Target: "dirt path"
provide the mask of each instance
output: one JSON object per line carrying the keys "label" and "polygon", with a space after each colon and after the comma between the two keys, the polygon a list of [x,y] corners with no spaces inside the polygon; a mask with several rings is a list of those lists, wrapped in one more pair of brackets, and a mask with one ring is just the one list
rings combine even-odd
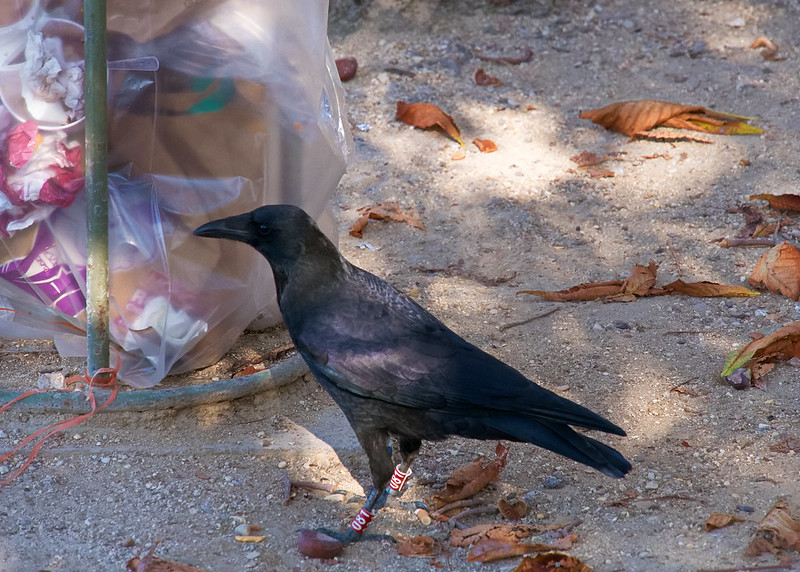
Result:
{"label": "dirt path", "polygon": [[[619,482],[529,446],[512,445],[506,472],[482,497],[488,507],[502,494],[524,496],[531,506],[525,521],[547,524],[581,521],[571,553],[598,571],[678,571],[776,564],[775,557],[747,558],[743,553],[760,519],[777,500],[785,498],[800,515],[800,466],[795,455],[770,450],[783,436],[800,434],[799,370],[783,363],[768,374],[768,390],[735,391],[718,377],[726,354],[758,331],[767,333],[800,317],[800,305],[777,295],[730,299],[652,298],[625,304],[592,302],[556,305],[515,293],[521,289],[562,289],[582,282],[624,278],[633,264],[657,261],[663,284],[677,278],[741,284],[763,249],[723,249],[711,240],[736,235],[744,225],[743,215],[729,212],[754,193],[797,193],[800,120],[798,66],[800,4],[796,1],[558,2],[552,11],[535,2],[373,1],[356,20],[334,22],[330,37],[336,56],[355,56],[361,65],[355,79],[345,85],[356,142],[355,158],[335,200],[342,252],[348,259],[397,285],[467,338],[545,386],[600,412],[629,431],[628,439],[606,439],[634,462],[634,472]],[[11,486],[0,490],[0,570],[120,570],[127,559],[159,539],[158,555],[212,570],[327,570],[331,565],[302,558],[296,552],[296,528],[345,525],[359,507],[340,496],[301,490],[285,504],[286,480],[329,482],[356,493],[368,475],[365,459],[338,409],[311,379],[278,391],[223,404],[175,412],[104,414],[46,446],[35,465]],[[578,111],[638,97],[669,100],[757,117],[765,136],[708,138],[714,143],[630,141],[578,118]],[[418,131],[393,120],[397,100],[435,102],[455,118],[465,140],[492,138],[499,151],[483,155],[470,143],[464,160],[452,160],[459,147],[439,133]],[[434,490],[418,482],[440,481],[480,453],[491,455],[496,444],[454,439],[422,450],[408,500],[430,500]],[[32,373],[66,364],[47,345],[4,341],[0,383],[23,388]],[[389,545],[368,542],[345,550],[336,570],[430,570],[429,560],[399,557]],[[347,235],[359,206],[392,200],[417,211],[427,231],[396,223],[370,223],[362,240]],[[373,525],[377,532],[447,538],[446,530],[422,525],[413,514],[395,506],[383,512]],[[0,449],[60,417],[6,413],[0,426]],[[620,153],[611,178],[593,178],[569,159],[584,150],[600,154]],[[448,570],[509,570],[517,561],[483,565],[466,563],[466,551],[443,545],[437,559]],[[285,342],[285,332],[247,335],[237,351],[247,356]],[[235,542],[234,529],[241,521],[260,525],[268,539],[259,545]],[[787,60],[768,62],[748,46],[761,35],[778,43]],[[703,523],[712,512],[734,513],[745,521],[708,534]],[[515,56],[534,50],[532,61],[510,66],[479,59],[475,54]],[[504,83],[494,88],[476,86],[471,77],[479,66]],[[468,524],[495,522],[501,517],[484,513],[464,520]],[[522,325],[503,328],[552,308],[555,312]]]}

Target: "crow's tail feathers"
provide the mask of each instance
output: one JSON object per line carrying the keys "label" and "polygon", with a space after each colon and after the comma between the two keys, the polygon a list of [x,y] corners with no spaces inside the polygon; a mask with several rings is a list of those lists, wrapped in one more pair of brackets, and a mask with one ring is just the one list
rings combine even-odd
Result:
{"label": "crow's tail feathers", "polygon": [[508,435],[509,440],[527,442],[554,452],[591,467],[613,478],[621,478],[633,467],[618,451],[596,440],[578,433],[569,426],[548,421],[532,420],[528,418],[505,418],[492,420],[486,424],[493,428]]}

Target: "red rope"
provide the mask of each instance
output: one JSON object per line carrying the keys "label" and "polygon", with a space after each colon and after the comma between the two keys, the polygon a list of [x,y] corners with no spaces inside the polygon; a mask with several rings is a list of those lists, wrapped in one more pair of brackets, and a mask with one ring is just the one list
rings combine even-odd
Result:
{"label": "red rope", "polygon": [[[90,378],[88,372],[68,378],[65,382],[67,386],[82,382],[87,384],[88,389],[86,398],[92,406],[90,412],[57,422],[35,432],[24,439],[12,450],[0,456],[0,463],[4,462],[26,445],[43,435],[41,439],[36,442],[30,454],[24,463],[3,480],[0,480],[0,487],[7,485],[14,481],[19,475],[23,473],[34,460],[46,440],[56,434],[79,425],[92,417],[95,413],[115,400],[117,393],[117,376],[122,362],[118,356],[117,365],[113,368],[101,368]],[[35,394],[53,390],[52,388],[26,391],[0,408],[0,415],[4,412],[14,403]],[[95,388],[112,388],[110,396],[101,406],[97,406],[93,390]]]}

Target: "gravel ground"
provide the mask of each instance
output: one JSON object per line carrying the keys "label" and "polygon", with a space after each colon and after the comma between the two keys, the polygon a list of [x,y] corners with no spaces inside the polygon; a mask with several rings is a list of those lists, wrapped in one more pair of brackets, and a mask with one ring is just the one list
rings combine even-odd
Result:
{"label": "gravel ground", "polygon": [[[796,193],[800,179],[797,53],[800,2],[785,1],[566,2],[373,0],[355,16],[346,11],[329,29],[335,55],[357,57],[359,73],[345,86],[357,152],[335,200],[342,252],[348,259],[397,285],[462,335],[546,387],[598,411],[628,431],[628,438],[605,438],[634,462],[631,474],[619,482],[531,446],[513,444],[502,478],[479,497],[489,507],[502,495],[525,496],[531,506],[524,521],[545,524],[580,522],[570,553],[598,571],[683,571],[777,564],[775,556],[747,557],[743,553],[761,517],[781,498],[800,515],[800,469],[795,455],[769,449],[785,435],[799,434],[798,369],[782,363],[767,375],[767,390],[736,391],[719,377],[725,354],[747,342],[750,332],[768,333],[800,316],[796,302],[770,293],[753,298],[703,299],[676,296],[641,299],[630,303],[548,303],[516,292],[523,289],[561,289],[583,282],[624,278],[634,263],[659,262],[659,284],[677,279],[741,284],[764,249],[721,248],[713,239],[736,236],[744,226],[743,215],[731,211],[755,193]],[[310,570],[431,569],[429,559],[399,557],[390,545],[373,542],[349,547],[334,563],[309,560],[296,553],[298,527],[345,526],[359,508],[340,495],[300,490],[286,502],[286,481],[330,482],[357,494],[369,476],[366,461],[339,410],[311,378],[280,390],[230,402],[177,411],[103,414],[53,440],[24,475],[0,492],[0,570],[112,570],[158,541],[157,555],[211,570]],[[765,135],[742,137],[709,136],[712,144],[684,141],[632,141],[578,118],[578,112],[622,99],[663,99],[756,117]],[[496,443],[454,439],[423,448],[407,500],[431,500],[433,487],[480,453],[492,456]],[[48,342],[2,340],[1,386],[24,388],[42,369],[80,369],[80,361],[60,359]],[[452,159],[460,147],[440,133],[414,129],[393,119],[397,100],[437,103],[455,119],[467,144],[465,159]],[[347,234],[360,206],[391,200],[418,214],[427,231],[399,223],[370,222],[361,240]],[[423,533],[446,540],[446,528],[426,526],[402,507],[392,506],[375,519],[374,531],[407,537]],[[287,342],[284,330],[246,334],[226,362],[195,377],[217,375],[235,362]],[[8,412],[0,425],[0,450],[61,416]],[[446,570],[510,570],[517,560],[482,565],[466,561],[466,549],[452,549],[442,540],[436,561]],[[615,176],[595,179],[569,159],[583,150],[620,157],[607,165]],[[258,545],[234,541],[234,528],[242,521],[260,526],[268,539]],[[766,61],[749,45],[761,35],[778,43],[786,61]],[[708,533],[703,524],[712,512],[734,513],[745,521]],[[512,66],[479,59],[476,54],[515,56],[534,50],[531,61]],[[477,86],[471,77],[479,66],[504,83],[492,88]],[[493,139],[499,151],[482,155],[471,139]],[[486,513],[464,519],[469,525],[500,521],[498,514]],[[522,325],[503,327],[551,311]]]}

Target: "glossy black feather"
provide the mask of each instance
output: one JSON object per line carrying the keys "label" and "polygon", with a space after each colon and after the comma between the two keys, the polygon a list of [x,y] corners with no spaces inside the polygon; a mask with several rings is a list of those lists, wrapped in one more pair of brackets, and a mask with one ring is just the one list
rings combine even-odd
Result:
{"label": "glossy black feather", "polygon": [[571,425],[625,436],[625,431],[598,415],[531,382],[520,373],[461,338],[415,302],[379,278],[348,263],[301,209],[279,204],[205,225],[195,231],[197,235],[237,240],[251,245],[265,256],[274,270],[280,308],[293,341],[315,376],[345,413],[369,458],[375,487],[385,486],[393,467],[385,445],[390,435],[405,440],[407,449],[419,448],[419,440],[440,440],[452,434],[481,439],[505,439],[533,443],[595,468],[610,476],[621,477],[632,468],[616,450],[572,430]]}

